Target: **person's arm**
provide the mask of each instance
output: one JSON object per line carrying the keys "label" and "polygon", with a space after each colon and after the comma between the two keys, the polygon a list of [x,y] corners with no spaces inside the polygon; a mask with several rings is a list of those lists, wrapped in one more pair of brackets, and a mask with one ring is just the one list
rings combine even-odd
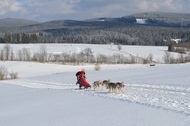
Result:
{"label": "person's arm", "polygon": [[77,77],[79,74],[79,72],[77,72],[76,75]]}

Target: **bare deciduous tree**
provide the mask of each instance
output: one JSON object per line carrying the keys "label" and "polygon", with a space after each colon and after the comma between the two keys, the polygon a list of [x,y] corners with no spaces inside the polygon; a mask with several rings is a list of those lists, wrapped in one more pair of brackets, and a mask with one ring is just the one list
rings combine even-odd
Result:
{"label": "bare deciduous tree", "polygon": [[143,59],[143,64],[151,63],[153,60],[153,56],[154,55],[150,54],[147,56],[148,57]]}
{"label": "bare deciduous tree", "polygon": [[53,53],[48,53],[47,56],[48,54],[47,60],[48,62],[53,61]]}
{"label": "bare deciduous tree", "polygon": [[96,60],[97,58],[97,63],[108,63],[108,57],[106,55],[102,54],[98,54]]}
{"label": "bare deciduous tree", "polygon": [[184,63],[184,58],[183,54],[179,54],[177,60],[178,63]]}
{"label": "bare deciduous tree", "polygon": [[39,61],[39,53],[37,52],[33,54],[32,61],[37,61],[35,62]]}
{"label": "bare deciduous tree", "polygon": [[53,55],[54,59],[55,62],[60,62],[61,60],[61,55],[59,54],[55,54]]}
{"label": "bare deciduous tree", "polygon": [[22,51],[20,50],[18,50],[17,55],[17,59],[18,61],[22,61]]}
{"label": "bare deciduous tree", "polygon": [[0,80],[2,80],[7,79],[8,71],[6,67],[2,66],[0,68]]}
{"label": "bare deciduous tree", "polygon": [[62,59],[62,62],[69,62],[70,60],[70,55],[66,53],[62,53],[61,55]]}
{"label": "bare deciduous tree", "polygon": [[46,45],[42,45],[40,46],[39,55],[39,60],[40,62],[44,62],[47,61],[47,52]]}
{"label": "bare deciduous tree", "polygon": [[117,48],[120,52],[122,49],[122,48],[121,44],[118,44]]}
{"label": "bare deciduous tree", "polygon": [[26,48],[22,48],[23,60],[26,61],[30,61],[31,60],[30,51]]}
{"label": "bare deciduous tree", "polygon": [[14,59],[14,55],[13,50],[11,50],[11,54],[10,59],[12,62]]}
{"label": "bare deciduous tree", "polygon": [[88,48],[84,49],[84,55],[85,53],[87,63],[89,63],[89,62],[93,55],[92,52],[91,48]]}
{"label": "bare deciduous tree", "polygon": [[1,49],[0,54],[0,60],[3,61],[4,59],[4,51],[5,50]]}
{"label": "bare deciduous tree", "polygon": [[165,51],[165,53],[163,57],[163,59],[164,63],[169,64],[170,64],[175,62],[173,55],[169,52]]}
{"label": "bare deciduous tree", "polygon": [[4,50],[5,60],[9,60],[10,55],[11,51],[11,46],[9,44],[5,44],[7,45],[4,45]]}

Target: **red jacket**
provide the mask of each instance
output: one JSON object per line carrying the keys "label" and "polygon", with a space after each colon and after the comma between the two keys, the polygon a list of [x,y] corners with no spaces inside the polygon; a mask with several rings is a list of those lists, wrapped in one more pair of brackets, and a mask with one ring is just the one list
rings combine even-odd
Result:
{"label": "red jacket", "polygon": [[80,86],[84,86],[86,88],[91,87],[91,86],[87,80],[86,81],[85,72],[84,70],[80,70],[82,71],[78,71],[76,74],[78,82],[80,79]]}
{"label": "red jacket", "polygon": [[76,73],[76,75],[79,79],[80,78],[83,76],[85,77],[85,71],[83,70],[79,71]]}

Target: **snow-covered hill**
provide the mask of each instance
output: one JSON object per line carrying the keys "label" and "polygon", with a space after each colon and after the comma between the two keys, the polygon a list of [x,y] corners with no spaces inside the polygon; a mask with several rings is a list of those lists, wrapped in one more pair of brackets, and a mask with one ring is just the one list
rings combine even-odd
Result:
{"label": "snow-covered hill", "polygon": [[[47,126],[69,126],[118,126],[190,126],[190,76],[190,63],[169,65],[163,64],[156,64],[156,66],[143,65],[139,64],[119,65],[101,65],[101,71],[94,71],[94,65],[88,65],[74,66],[66,65],[48,64],[24,62],[14,62],[6,61],[4,62],[0,62],[0,66],[4,66],[8,68],[8,71],[14,71],[19,73],[20,79],[0,81],[0,124],[3,126]],[[75,73],[83,68],[86,70],[87,79],[91,84],[96,80],[100,80],[111,79],[112,82],[123,81],[127,84],[124,89],[124,94],[119,94],[109,93],[107,89],[96,91],[92,89],[82,90],[78,90],[78,85],[76,85],[76,80]]]}
{"label": "snow-covered hill", "polygon": [[[25,69],[21,75],[27,74],[31,73],[31,77],[25,77],[14,80],[6,80],[0,82],[0,123],[4,126],[8,126],[12,125],[17,126],[23,125],[32,126],[50,126],[54,125],[59,126],[65,125],[74,126],[78,125],[81,126],[88,125],[95,126],[99,125],[110,126],[122,125],[139,126],[137,125],[156,126],[164,125],[171,126],[188,126],[190,122],[189,118],[190,114],[190,85],[189,87],[190,73],[188,70],[190,66],[189,64],[168,65],[159,65],[152,67],[145,65],[124,65],[122,66],[118,65],[102,66],[101,71],[94,71],[92,66],[82,66],[74,67],[62,65],[57,65],[47,64],[40,68],[41,63],[37,63],[29,65],[40,72],[38,72]],[[119,81],[125,81],[126,85],[124,94],[111,94],[105,89],[98,91],[94,91],[93,89],[85,90],[77,90],[75,72],[83,68],[86,68],[86,75],[89,82],[91,83],[96,80],[103,79],[110,79],[114,82]],[[20,67],[17,65],[14,66],[21,68],[27,68],[25,63],[20,63]]]}

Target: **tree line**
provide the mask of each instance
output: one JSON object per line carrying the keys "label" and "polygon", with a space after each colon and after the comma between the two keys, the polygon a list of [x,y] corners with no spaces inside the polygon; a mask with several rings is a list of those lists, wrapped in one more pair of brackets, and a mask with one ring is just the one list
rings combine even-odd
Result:
{"label": "tree line", "polygon": [[183,40],[180,42],[185,43],[190,42],[190,28],[171,27],[149,26],[145,25],[121,24],[119,25],[109,26],[69,26],[62,28],[52,29],[48,29],[41,31],[31,31],[20,33],[19,32],[19,31],[12,33],[7,32],[1,37],[0,38],[0,43],[55,43],[75,43],[96,44],[105,44],[112,43],[126,45],[144,45],[163,46],[167,46],[171,44],[171,39],[178,39],[176,38]]}
{"label": "tree line", "polygon": [[133,55],[125,56],[120,52],[122,48],[119,44],[118,47],[118,53],[116,53],[112,55],[107,55],[101,54],[93,55],[91,48],[86,48],[79,53],[67,53],[63,52],[59,54],[49,53],[48,52],[45,45],[40,45],[39,50],[38,50],[35,52],[31,53],[28,49],[24,48],[14,51],[12,47],[8,44],[5,44],[3,48],[1,49],[0,50],[0,61],[20,61],[39,62],[52,62],[65,64],[69,63],[74,64],[78,64],[85,63],[92,64],[96,63],[103,64],[129,64],[140,63],[144,64],[151,63],[152,61],[152,55],[148,55],[147,57],[143,57],[143,58],[136,56]]}
{"label": "tree line", "polygon": [[[15,52],[12,47],[8,44],[5,44],[3,48],[1,49],[0,50],[0,61],[21,61],[36,62],[40,62],[44,63],[45,62],[49,62],[65,64],[81,64],[85,63],[92,64],[137,64],[142,64],[159,63],[159,61],[153,61],[153,55],[151,54],[145,57],[141,57],[129,54],[130,55],[123,55],[122,51],[122,46],[118,44],[118,52],[114,54],[110,55],[101,54],[93,55],[91,48],[86,48],[79,53],[67,53],[63,52],[59,54],[49,53],[48,52],[45,45],[40,45],[39,50],[35,52],[31,53],[28,49],[24,48],[20,49]],[[165,52],[164,56],[163,57],[164,63],[170,64],[177,63],[181,63],[190,62],[190,54],[185,55],[181,54],[180,53],[178,57],[174,57],[170,52]]]}
{"label": "tree line", "polygon": [[17,44],[22,43],[37,43],[38,41],[38,39],[37,34],[22,33],[18,33],[14,34],[5,33],[3,37],[0,38],[0,43],[13,43]]}

